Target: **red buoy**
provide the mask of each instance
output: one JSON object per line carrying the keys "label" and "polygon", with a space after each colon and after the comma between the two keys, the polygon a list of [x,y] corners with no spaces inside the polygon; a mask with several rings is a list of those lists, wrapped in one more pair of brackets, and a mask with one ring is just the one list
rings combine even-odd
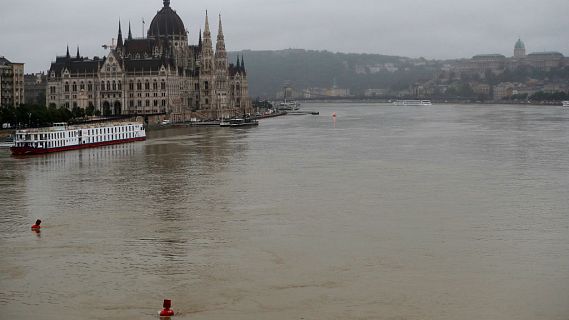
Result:
{"label": "red buoy", "polygon": [[39,230],[41,228],[40,223],[41,225],[41,220],[39,219],[37,219],[34,225],[32,225],[31,229],[34,230]]}
{"label": "red buoy", "polygon": [[164,309],[158,314],[162,317],[169,317],[174,316],[174,312],[171,308],[171,300],[165,299],[164,298],[163,307]]}

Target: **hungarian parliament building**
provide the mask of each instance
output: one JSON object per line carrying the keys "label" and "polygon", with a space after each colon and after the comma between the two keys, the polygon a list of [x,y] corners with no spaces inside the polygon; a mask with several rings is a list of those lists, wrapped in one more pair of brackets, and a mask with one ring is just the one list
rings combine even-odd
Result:
{"label": "hungarian parliament building", "polygon": [[70,55],[68,47],[66,56],[58,56],[52,64],[48,73],[48,82],[46,95],[47,105],[51,106],[97,110],[104,115],[146,115],[167,114],[172,122],[182,122],[192,118],[209,119],[225,118],[252,112],[244,59],[238,57],[235,64],[228,62],[222,25],[220,16],[216,45],[214,53],[207,12],[203,34],[200,30],[198,45],[189,45],[187,32],[183,22],[176,12],[170,7],[170,0],[163,0],[163,7],[152,20],[146,38],[133,38],[129,25],[128,35],[123,38],[120,21],[117,40],[110,48],[109,54],[102,58],[95,57],[91,59],[80,56],[79,48],[76,55]]}

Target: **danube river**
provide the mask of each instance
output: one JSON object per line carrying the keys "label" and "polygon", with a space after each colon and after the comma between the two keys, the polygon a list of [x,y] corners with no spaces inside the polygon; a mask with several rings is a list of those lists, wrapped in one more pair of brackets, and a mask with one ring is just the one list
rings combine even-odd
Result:
{"label": "danube river", "polygon": [[[320,116],[291,116],[262,120],[260,127],[244,129],[216,128],[176,128],[150,132],[146,142],[18,159],[10,157],[6,149],[0,149],[0,319],[155,319],[164,298],[172,299],[177,319],[466,319],[567,320],[569,315],[569,110],[554,106],[436,105],[429,107],[399,107],[375,104],[311,104],[303,108],[320,112]],[[29,231],[37,217],[43,220],[41,234]],[[338,114],[335,125],[331,113]]]}

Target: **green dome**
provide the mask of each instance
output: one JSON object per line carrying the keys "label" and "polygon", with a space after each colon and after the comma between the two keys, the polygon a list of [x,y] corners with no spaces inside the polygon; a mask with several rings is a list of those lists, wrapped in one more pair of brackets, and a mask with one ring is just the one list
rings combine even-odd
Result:
{"label": "green dome", "polygon": [[518,39],[518,40],[515,45],[515,49],[525,49],[525,44],[520,40],[522,39]]}

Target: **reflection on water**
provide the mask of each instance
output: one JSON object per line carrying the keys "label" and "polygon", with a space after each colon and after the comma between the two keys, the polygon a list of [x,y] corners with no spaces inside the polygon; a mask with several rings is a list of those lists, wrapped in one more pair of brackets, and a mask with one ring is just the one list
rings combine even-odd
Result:
{"label": "reflection on water", "polygon": [[[389,105],[314,104],[305,108],[321,112],[321,116],[285,117],[265,120],[256,129],[182,128],[153,131],[146,142],[74,151],[20,159],[0,153],[0,310],[5,318],[35,319],[39,309],[44,319],[154,319],[164,298],[171,298],[179,319],[379,319],[561,319],[569,313],[569,224],[567,191],[569,187],[569,113],[561,108],[521,106],[470,106],[396,107]],[[37,217],[43,220],[41,234],[29,229]],[[338,114],[335,127],[331,113]]]}

